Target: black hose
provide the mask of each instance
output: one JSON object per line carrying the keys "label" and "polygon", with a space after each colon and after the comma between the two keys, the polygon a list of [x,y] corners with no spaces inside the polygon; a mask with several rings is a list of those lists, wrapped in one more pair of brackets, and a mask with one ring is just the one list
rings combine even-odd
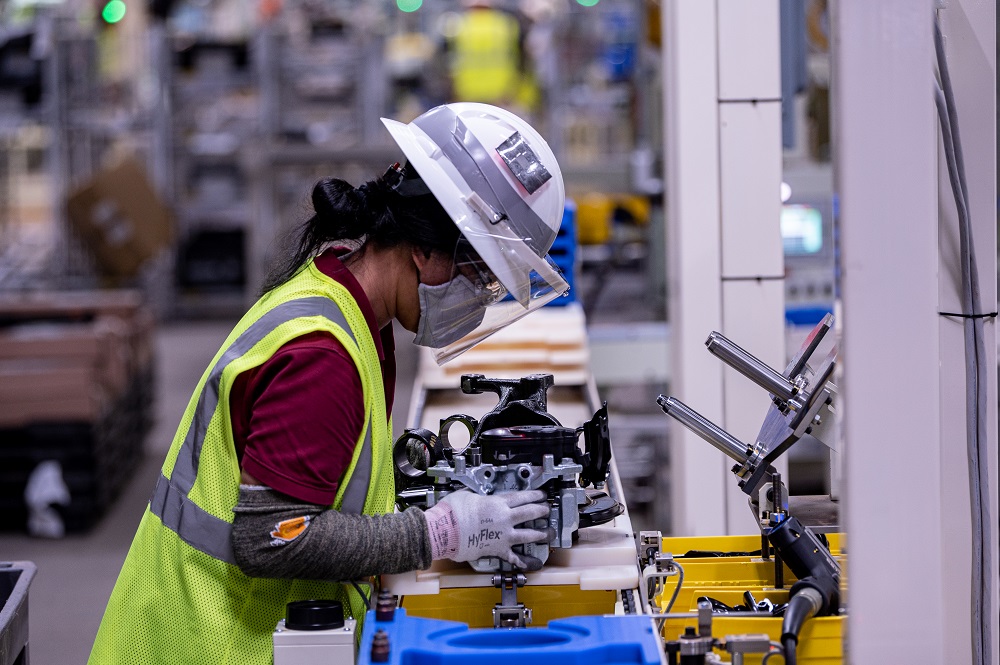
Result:
{"label": "black hose", "polygon": [[783,648],[786,665],[795,665],[796,659],[796,651],[799,633],[806,620],[817,614],[824,605],[822,596],[818,590],[810,586],[804,586],[794,591],[785,610],[782,626],[781,643]]}
{"label": "black hose", "polygon": [[785,665],[796,665],[796,656],[797,638],[790,635],[782,638],[781,642],[783,649],[783,654]]}

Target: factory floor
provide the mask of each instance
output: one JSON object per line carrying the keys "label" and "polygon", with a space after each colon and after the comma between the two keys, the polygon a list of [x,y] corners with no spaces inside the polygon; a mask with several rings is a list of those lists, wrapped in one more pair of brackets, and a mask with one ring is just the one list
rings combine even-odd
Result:
{"label": "factory floor", "polygon": [[[91,531],[55,540],[41,539],[20,534],[0,532],[0,561],[31,561],[38,567],[29,592],[29,661],[37,665],[72,665],[86,662],[106,604],[144,509],[177,424],[202,373],[236,321],[166,323],[157,332],[157,370],[154,426],[146,438],[144,458],[112,507]],[[406,415],[417,362],[416,347],[409,343],[410,333],[396,329],[398,374],[395,413]]]}

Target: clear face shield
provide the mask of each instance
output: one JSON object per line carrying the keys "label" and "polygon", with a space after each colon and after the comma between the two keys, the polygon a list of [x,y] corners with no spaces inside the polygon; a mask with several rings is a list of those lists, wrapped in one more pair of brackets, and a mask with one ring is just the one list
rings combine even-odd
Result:
{"label": "clear face shield", "polygon": [[421,318],[415,343],[435,349],[436,362],[443,364],[501,329],[567,292],[570,286],[546,254],[556,238],[564,210],[565,191],[559,167],[549,147],[531,126],[503,109],[482,104],[454,104],[434,108],[407,124],[383,120],[426,186],[457,227],[463,238],[455,253],[455,276],[448,283],[433,287],[420,285]]}
{"label": "clear face shield", "polygon": [[[468,240],[464,238],[458,242],[454,257],[454,276],[451,281],[438,287],[427,287],[424,292],[434,289],[442,290],[440,298],[421,296],[421,320],[416,343],[432,347],[436,363],[444,364],[503,328],[568,292],[568,284],[549,257],[540,258],[528,249],[532,257],[526,261],[534,266],[524,271],[526,278],[518,287],[526,297],[516,299],[510,295],[494,272],[479,256]],[[432,343],[428,345],[427,333],[422,335],[425,315]]]}

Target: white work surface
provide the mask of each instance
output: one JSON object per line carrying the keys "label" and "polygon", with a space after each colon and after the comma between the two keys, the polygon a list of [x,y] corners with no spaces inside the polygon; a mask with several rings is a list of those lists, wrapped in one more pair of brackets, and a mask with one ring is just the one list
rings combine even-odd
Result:
{"label": "white work surface", "polygon": [[459,388],[461,374],[476,373],[492,378],[518,378],[537,373],[554,374],[556,385],[585,384],[589,379],[590,354],[587,343],[586,323],[582,308],[577,302],[558,307],[545,307],[509,325],[443,366],[437,366],[429,349],[422,349],[417,379],[418,387],[424,389]]}
{"label": "white work surface", "polygon": [[[633,538],[631,522],[626,508],[625,512],[608,523],[579,530],[579,538],[570,549],[553,548],[542,570],[525,573],[528,586],[572,585],[584,590],[614,590],[635,588],[639,581],[636,548]],[[466,564],[440,560],[435,562],[430,569],[382,577],[384,585],[398,595],[417,595],[436,594],[445,588],[493,587],[492,573],[478,573]],[[609,484],[619,485],[617,471],[613,463]]]}

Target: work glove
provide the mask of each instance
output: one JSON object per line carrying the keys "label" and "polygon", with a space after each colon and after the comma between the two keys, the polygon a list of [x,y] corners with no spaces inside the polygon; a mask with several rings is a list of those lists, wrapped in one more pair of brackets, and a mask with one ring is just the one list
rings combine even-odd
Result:
{"label": "work glove", "polygon": [[428,525],[433,559],[447,558],[461,563],[485,557],[497,557],[520,569],[537,570],[541,562],[530,557],[524,557],[514,552],[512,546],[549,541],[548,531],[531,528],[516,528],[521,524],[548,517],[551,509],[545,501],[546,493],[540,490],[521,491],[483,496],[465,489],[447,495],[424,513]]}

